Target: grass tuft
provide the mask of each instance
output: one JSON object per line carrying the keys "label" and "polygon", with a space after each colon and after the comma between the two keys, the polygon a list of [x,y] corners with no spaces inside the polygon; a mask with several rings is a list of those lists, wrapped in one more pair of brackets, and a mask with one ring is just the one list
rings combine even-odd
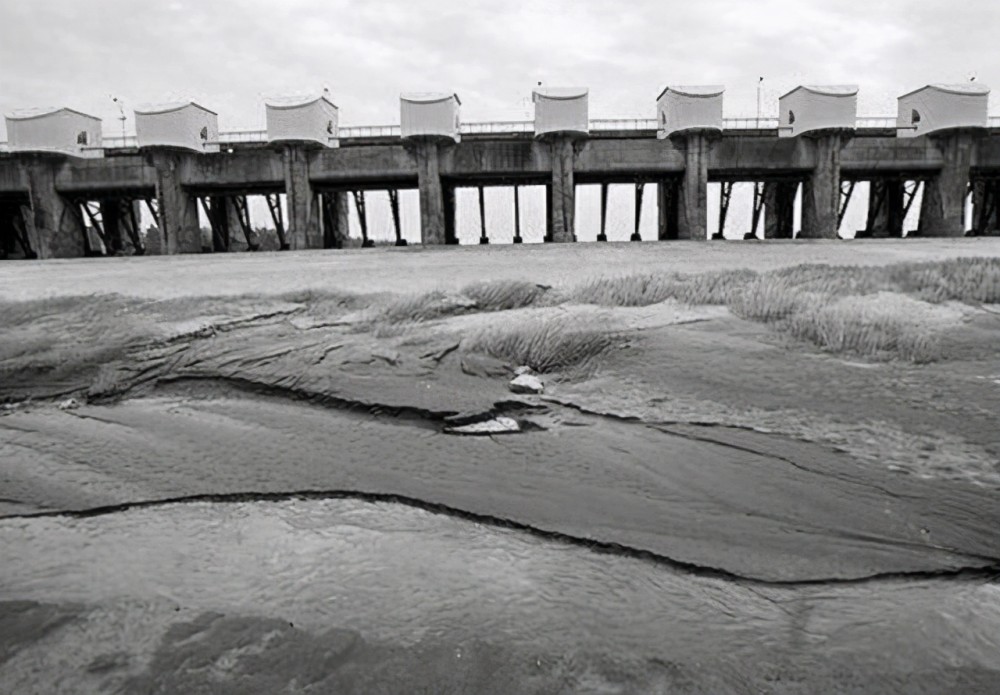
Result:
{"label": "grass tuft", "polygon": [[478,311],[489,312],[511,310],[541,304],[549,292],[549,287],[525,281],[509,280],[501,281],[486,281],[474,283],[463,288],[462,294],[474,301]]}
{"label": "grass tuft", "polygon": [[939,262],[921,263],[908,263],[890,267],[888,272],[893,284],[899,291],[916,296],[925,301],[938,303],[951,300],[972,303],[1000,303],[1000,258],[959,258]]}
{"label": "grass tuft", "polygon": [[794,337],[811,342],[825,350],[836,353],[850,353],[872,358],[895,357],[917,363],[927,363],[941,358],[940,333],[927,325],[927,310],[921,301],[897,295],[848,296],[831,302],[801,302],[795,311],[783,322],[782,327]]}
{"label": "grass tuft", "polygon": [[569,293],[569,298],[576,302],[609,306],[646,306],[663,302],[671,299],[691,305],[724,305],[745,286],[747,282],[756,276],[755,272],[747,270],[735,270],[694,275],[668,274],[647,274],[598,278],[579,285]]}
{"label": "grass tuft", "polygon": [[533,319],[514,325],[505,325],[487,328],[467,338],[463,347],[472,351],[482,352],[515,365],[527,365],[539,373],[559,372],[590,367],[593,360],[612,348],[619,338],[605,331],[587,326],[568,318],[554,320]]}

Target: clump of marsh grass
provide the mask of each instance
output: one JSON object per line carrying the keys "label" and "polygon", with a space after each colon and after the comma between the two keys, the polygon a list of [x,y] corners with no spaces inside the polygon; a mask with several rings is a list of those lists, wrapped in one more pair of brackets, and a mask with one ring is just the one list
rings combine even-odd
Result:
{"label": "clump of marsh grass", "polygon": [[500,281],[486,281],[470,284],[462,289],[462,294],[475,302],[476,311],[488,312],[510,310],[542,304],[550,293],[550,288],[531,282],[515,280],[502,280]]}
{"label": "clump of marsh grass", "polygon": [[474,301],[462,295],[452,294],[439,290],[423,293],[394,296],[375,309],[373,318],[376,323],[389,324],[423,322],[466,312],[474,307]]}
{"label": "clump of marsh grass", "polygon": [[616,344],[618,337],[608,331],[567,318],[554,319],[533,319],[518,323],[485,328],[466,338],[462,347],[468,350],[485,353],[515,365],[527,365],[539,373],[559,372],[590,367],[594,359],[604,354]]}
{"label": "clump of marsh grass", "polygon": [[938,262],[898,264],[887,269],[894,286],[902,292],[914,295],[925,301],[938,303],[951,300],[972,303],[1000,303],[1000,258],[957,258]]}
{"label": "clump of marsh grass", "polygon": [[851,296],[831,301],[820,295],[813,295],[813,301],[800,301],[795,310],[782,321],[781,328],[796,338],[809,341],[825,350],[836,353],[849,353],[871,358],[896,357],[916,363],[927,363],[941,358],[940,332],[933,329],[934,318],[924,302],[897,294],[881,293],[873,296]]}
{"label": "clump of marsh grass", "polygon": [[583,283],[569,292],[569,298],[576,302],[609,306],[646,306],[663,302],[671,299],[691,305],[725,305],[732,296],[740,291],[744,285],[758,275],[752,270],[732,270],[691,275],[675,274],[644,274],[599,278]]}
{"label": "clump of marsh grass", "polygon": [[529,282],[516,280],[499,280],[473,283],[463,288],[457,293],[438,290],[417,294],[409,294],[390,297],[371,311],[369,329],[393,324],[418,323],[466,313],[506,311],[541,304],[546,299],[549,288]]}
{"label": "clump of marsh grass", "polygon": [[744,286],[740,292],[733,294],[727,303],[730,310],[736,315],[749,320],[761,322],[775,322],[785,319],[796,312],[805,296],[815,296],[815,293],[804,293],[799,291],[789,279],[774,275],[765,275],[753,279]]}
{"label": "clump of marsh grass", "polygon": [[739,317],[768,324],[778,330],[834,353],[849,353],[872,358],[894,357],[920,363],[944,358],[940,336],[961,318],[952,311],[942,319],[933,305],[945,302],[1000,303],[1000,258],[964,258],[938,262],[900,264],[886,267],[860,266],[800,265],[759,274],[745,270],[721,271],[697,275],[647,274],[591,280],[567,293],[573,301],[610,306],[642,306],[673,300],[691,304],[725,305]]}
{"label": "clump of marsh grass", "polygon": [[788,267],[765,273],[763,277],[779,279],[792,291],[819,293],[841,296],[870,294],[891,289],[892,285],[887,268],[868,266],[833,266],[826,264],[810,264]]}

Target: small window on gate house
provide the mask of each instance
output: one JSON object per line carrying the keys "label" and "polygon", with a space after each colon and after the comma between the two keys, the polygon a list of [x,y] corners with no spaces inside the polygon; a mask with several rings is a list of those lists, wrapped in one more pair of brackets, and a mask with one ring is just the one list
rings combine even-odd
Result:
{"label": "small window on gate house", "polygon": [[208,134],[207,127],[207,125],[200,130],[200,138],[203,140],[207,141]]}
{"label": "small window on gate house", "polygon": [[919,113],[916,109],[913,109],[911,113],[911,124],[917,124],[921,121],[921,117]]}
{"label": "small window on gate house", "polygon": [[794,111],[790,110],[789,111],[789,116],[788,121],[790,125],[795,123],[795,116]]}
{"label": "small window on gate house", "polygon": [[88,133],[85,131],[80,131],[77,136],[77,145],[88,145]]}

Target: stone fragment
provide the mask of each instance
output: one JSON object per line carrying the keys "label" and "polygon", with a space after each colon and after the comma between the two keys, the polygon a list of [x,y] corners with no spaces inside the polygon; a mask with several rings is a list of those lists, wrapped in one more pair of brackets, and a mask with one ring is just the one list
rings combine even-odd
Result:
{"label": "stone fragment", "polygon": [[510,390],[515,393],[526,394],[539,394],[543,392],[544,388],[543,384],[538,377],[530,374],[522,374],[514,378],[509,384]]}

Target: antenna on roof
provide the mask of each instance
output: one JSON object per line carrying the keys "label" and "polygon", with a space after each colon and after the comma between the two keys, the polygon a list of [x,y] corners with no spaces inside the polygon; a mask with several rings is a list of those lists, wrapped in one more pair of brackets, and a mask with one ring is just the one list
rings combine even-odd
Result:
{"label": "antenna on roof", "polygon": [[[118,106],[120,113],[119,119],[121,122],[122,134],[123,142],[126,136],[126,131],[125,127],[126,117],[123,107],[123,101],[113,95],[109,95],[113,102]],[[124,147],[124,141],[123,144]]]}
{"label": "antenna on roof", "polygon": [[761,85],[764,79],[764,76],[760,76],[757,85],[757,125],[758,129],[760,126],[759,122],[761,117]]}

